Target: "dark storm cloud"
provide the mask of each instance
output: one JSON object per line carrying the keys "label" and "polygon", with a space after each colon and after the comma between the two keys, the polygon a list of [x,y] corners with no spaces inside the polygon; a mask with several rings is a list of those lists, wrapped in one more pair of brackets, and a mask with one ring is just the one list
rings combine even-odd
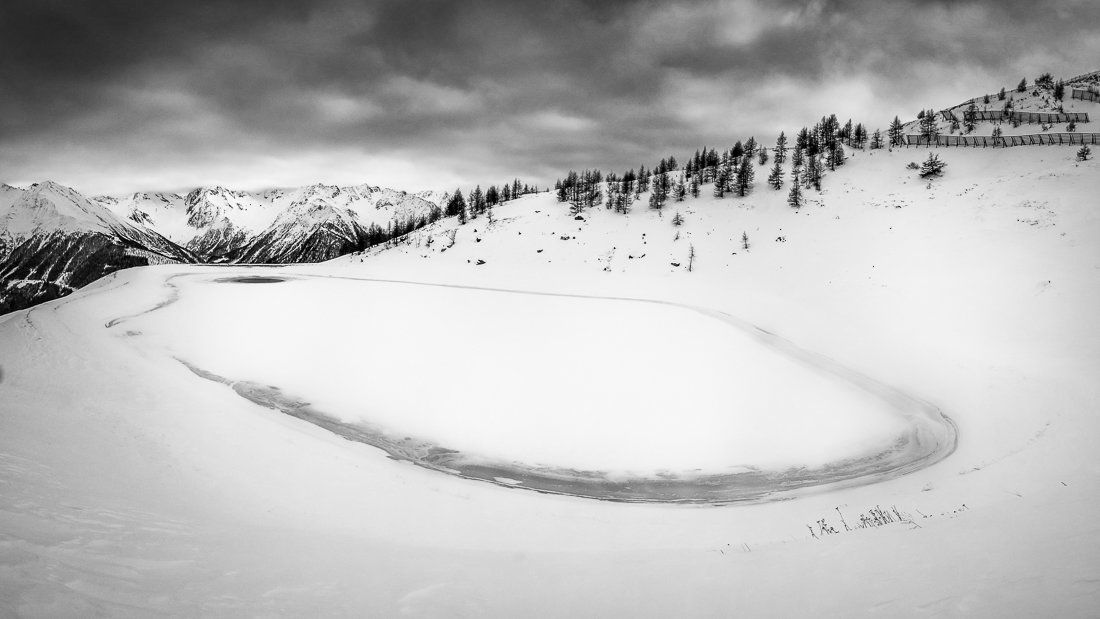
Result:
{"label": "dark storm cloud", "polygon": [[[795,0],[632,1],[414,0],[296,2],[195,1],[171,3],[114,0],[83,2],[8,0],[0,9],[0,169],[9,183],[59,175],[104,190],[137,189],[138,183],[201,184],[215,179],[234,185],[281,184],[289,168],[317,180],[390,182],[407,187],[444,182],[482,183],[518,175],[545,182],[568,167],[624,168],[707,144],[720,145],[753,132],[766,138],[779,128],[793,129],[831,111],[881,114],[866,121],[879,124],[899,108],[941,105],[1043,70],[1069,73],[1097,68],[1081,64],[1100,55],[1091,24],[1100,23],[1100,10],[1094,2]],[[439,174],[418,179],[413,171],[430,167]],[[382,172],[408,176],[400,179],[377,178]]]}

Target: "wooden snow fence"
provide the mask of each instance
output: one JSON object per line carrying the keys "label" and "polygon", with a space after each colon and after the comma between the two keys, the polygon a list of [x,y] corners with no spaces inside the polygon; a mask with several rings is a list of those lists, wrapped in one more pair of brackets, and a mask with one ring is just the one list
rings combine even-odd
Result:
{"label": "wooden snow fence", "polygon": [[1053,145],[1100,144],[1100,133],[1084,133],[1060,132],[1058,133],[1050,133],[1004,136],[1000,139],[1006,140],[1006,146],[1041,145]]}
{"label": "wooden snow fence", "polygon": [[1074,122],[1085,123],[1089,123],[1089,117],[1087,113],[1052,113],[1030,112],[1014,112],[1009,116],[1008,120],[1019,119],[1021,122],[1049,124]]}
{"label": "wooden snow fence", "polygon": [[[1013,112],[1006,115],[1003,110],[975,110],[973,113],[975,122],[1001,122],[1017,120],[1021,123],[1036,124],[1050,124],[1074,122],[1083,123],[1089,122],[1088,113],[1057,113],[1035,112]],[[965,120],[967,114],[972,112],[963,111],[960,119],[955,113],[950,110],[945,110],[940,113],[946,121],[958,120]],[[1090,94],[1086,91],[1080,91]]]}
{"label": "wooden snow fence", "polygon": [[1077,99],[1096,102],[1100,102],[1100,93],[1091,92],[1088,90],[1073,89],[1071,95],[1073,99]]}
{"label": "wooden snow fence", "polygon": [[1055,145],[1100,144],[1100,133],[1084,133],[1061,132],[1053,133],[1001,136],[997,137],[985,136],[941,135],[931,139],[925,136],[915,135],[905,135],[906,146],[968,147],[1001,148],[1016,146],[1041,145]]}

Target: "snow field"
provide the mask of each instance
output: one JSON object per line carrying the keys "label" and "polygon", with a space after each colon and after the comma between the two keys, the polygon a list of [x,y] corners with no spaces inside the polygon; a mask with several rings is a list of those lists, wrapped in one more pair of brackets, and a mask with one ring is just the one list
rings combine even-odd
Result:
{"label": "snow field", "polygon": [[[618,504],[516,491],[395,463],[374,450],[245,401],[223,385],[198,378],[165,353],[216,349],[197,328],[175,333],[158,319],[200,298],[237,324],[240,367],[282,371],[268,354],[302,370],[309,365],[260,337],[262,329],[342,358],[372,355],[292,334],[299,328],[361,342],[368,330],[360,308],[310,312],[310,302],[256,311],[259,295],[282,301],[280,287],[300,285],[323,298],[372,307],[372,295],[349,285],[337,293],[311,281],[270,284],[206,284],[229,271],[201,267],[178,279],[180,302],[105,329],[111,319],[143,312],[169,297],[162,280],[178,266],[130,270],[59,301],[0,320],[0,614],[37,616],[262,615],[403,616],[907,616],[1090,616],[1100,604],[1100,526],[1097,522],[1100,346],[1093,324],[1100,309],[1100,221],[1094,207],[1100,184],[1096,161],[1076,164],[1072,148],[1041,147],[997,151],[941,149],[948,173],[929,186],[903,167],[927,156],[926,148],[856,155],[800,213],[759,181],[751,198],[687,201],[680,241],[669,222],[675,203],[659,218],[639,203],[628,217],[596,209],[578,223],[547,195],[525,198],[501,208],[487,233],[484,217],[460,229],[450,250],[441,223],[422,232],[421,243],[311,266],[280,268],[279,275],[372,277],[550,292],[655,299],[727,312],[940,407],[959,424],[959,450],[930,468],[877,484],[809,493],[792,501],[718,508]],[[477,372],[442,364],[447,337],[471,346],[486,334],[439,327],[431,340],[399,346],[428,373]],[[836,508],[850,521],[874,506],[896,506],[916,523],[845,532]],[[733,334],[658,311],[638,320],[700,330],[704,342],[670,339],[693,351]],[[588,322],[605,301],[564,301],[553,315]],[[499,303],[471,290],[464,314],[495,310]],[[402,292],[411,303],[459,298],[411,287]],[[673,362],[657,373],[631,374],[631,389],[650,389]],[[345,392],[322,393],[310,379],[298,378],[310,397],[330,397],[336,411]],[[813,540],[806,526],[824,518],[841,532]],[[686,256],[685,240],[697,247],[694,272],[670,265]],[[488,402],[497,384],[483,377],[473,384]],[[742,229],[753,244],[747,253],[738,248]],[[396,324],[419,323],[372,309]],[[586,332],[560,328],[568,342]]]}

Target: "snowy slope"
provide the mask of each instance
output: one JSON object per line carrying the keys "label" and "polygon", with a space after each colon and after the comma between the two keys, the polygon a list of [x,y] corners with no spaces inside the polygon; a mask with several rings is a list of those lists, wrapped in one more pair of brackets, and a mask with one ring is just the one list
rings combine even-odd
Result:
{"label": "snowy slope", "polygon": [[[1017,92],[1014,87],[1006,87],[1005,100],[1000,100],[997,92],[988,94],[989,103],[981,96],[961,103],[946,109],[961,122],[972,101],[978,111],[1001,111],[1007,103],[1011,103],[1012,109],[1019,112],[1068,113],[1087,113],[1090,119],[1088,123],[1078,122],[1073,130],[1077,132],[1100,132],[1100,102],[1072,99],[1071,92],[1074,87],[1083,89],[1100,79],[1100,74],[1090,74],[1080,79],[1066,83],[1063,101],[1055,100],[1053,88],[1043,85],[1038,87],[1032,82],[1024,92]],[[1045,128],[1042,124],[1022,122],[1018,127],[1009,122],[982,121],[977,123],[974,131],[968,135],[990,136],[995,128],[999,128],[1003,135],[1015,135],[1071,131],[1067,123],[1052,123]],[[937,126],[942,134],[951,135],[951,123],[937,114]],[[920,134],[919,121],[905,122],[905,133],[910,134]]]}
{"label": "snowy slope", "polygon": [[[1096,160],[1077,163],[1073,147],[934,150],[949,164],[943,179],[921,180],[905,164],[926,157],[930,149],[858,152],[796,211],[760,181],[747,199],[700,197],[651,212],[643,195],[628,216],[596,207],[577,220],[549,194],[523,197],[463,226],[447,219],[409,236],[405,244],[319,264],[281,267],[161,267],[120,272],[59,301],[10,315],[1,321],[0,554],[0,614],[67,616],[582,616],[919,617],[1090,616],[1100,604],[1099,466],[1095,451],[1100,345],[1091,326],[1100,312],[1100,218],[1092,202],[1100,187]],[[528,459],[572,466],[662,470],[723,464],[713,457],[740,441],[751,465],[770,451],[744,434],[770,435],[788,463],[830,429],[859,443],[843,393],[818,391],[813,412],[798,403],[819,373],[804,365],[754,375],[760,351],[688,305],[744,321],[945,412],[958,427],[958,448],[936,465],[860,485],[817,488],[789,500],[716,507],[614,503],[510,488],[515,478],[488,483],[414,466],[337,432],[360,426],[317,425],[324,413],[347,423],[379,422],[394,442],[416,434],[508,460]],[[752,421],[770,398],[788,403],[781,417]],[[668,312],[639,310],[648,301],[668,302]]]}

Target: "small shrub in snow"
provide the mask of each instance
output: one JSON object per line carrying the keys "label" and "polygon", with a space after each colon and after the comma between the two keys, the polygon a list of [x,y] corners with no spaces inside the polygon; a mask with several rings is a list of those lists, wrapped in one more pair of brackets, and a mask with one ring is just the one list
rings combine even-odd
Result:
{"label": "small shrub in snow", "polygon": [[912,170],[916,170],[920,169],[920,165],[915,162],[909,162],[911,163],[907,164],[906,168]]}
{"label": "small shrub in snow", "polygon": [[1076,157],[1078,161],[1086,161],[1091,154],[1091,148],[1087,145],[1083,145],[1081,149],[1078,150]]}
{"label": "small shrub in snow", "polygon": [[684,220],[681,214],[677,211],[674,216],[671,223],[675,226],[679,226],[683,224]]}

